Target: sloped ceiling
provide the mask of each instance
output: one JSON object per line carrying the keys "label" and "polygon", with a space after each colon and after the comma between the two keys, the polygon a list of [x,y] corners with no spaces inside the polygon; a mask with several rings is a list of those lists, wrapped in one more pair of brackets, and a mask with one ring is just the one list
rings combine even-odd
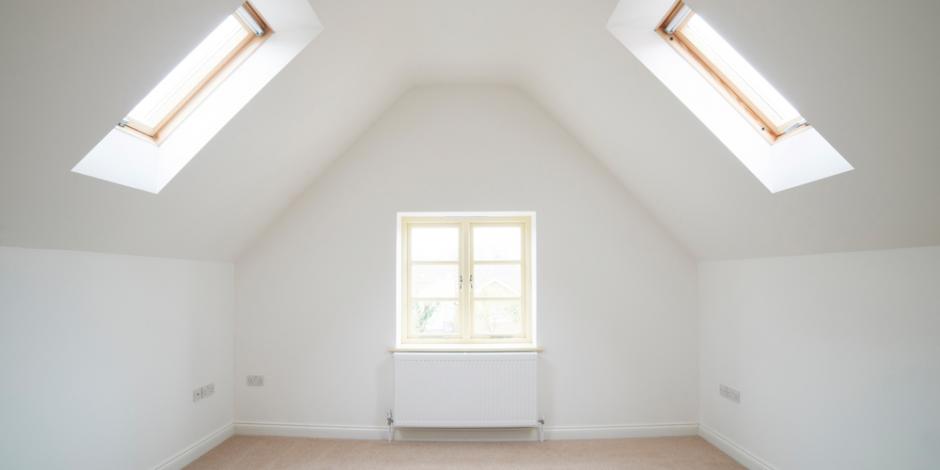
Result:
{"label": "sloped ceiling", "polygon": [[771,194],[650,74],[605,29],[616,0],[447,0],[311,0],[326,30],[256,98],[157,196],[70,173],[70,169],[145,92],[213,25],[238,5],[238,0],[166,1],[89,0],[73,2],[19,0],[5,3],[0,18],[0,86],[0,244],[220,260],[233,260],[301,191],[407,88],[430,83],[502,83],[515,85],[535,98],[625,184],[675,236],[700,258],[737,258],[940,244],[940,185],[933,180],[940,174],[933,128],[940,97],[933,84],[940,71],[940,57],[930,37],[940,6],[934,1],[688,0],[764,72],[857,170],[779,194]]}

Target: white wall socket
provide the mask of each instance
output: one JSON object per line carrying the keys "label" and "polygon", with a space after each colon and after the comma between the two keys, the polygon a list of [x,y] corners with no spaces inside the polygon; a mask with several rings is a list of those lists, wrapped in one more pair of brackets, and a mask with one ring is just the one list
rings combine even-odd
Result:
{"label": "white wall socket", "polygon": [[259,387],[264,385],[264,376],[260,375],[247,375],[247,386],[254,386]]}
{"label": "white wall socket", "polygon": [[721,384],[719,390],[720,395],[729,400],[736,403],[740,403],[741,397],[741,392],[731,387]]}
{"label": "white wall socket", "polygon": [[192,395],[193,403],[209,397],[214,394],[214,383],[210,383],[210,384],[194,389]]}

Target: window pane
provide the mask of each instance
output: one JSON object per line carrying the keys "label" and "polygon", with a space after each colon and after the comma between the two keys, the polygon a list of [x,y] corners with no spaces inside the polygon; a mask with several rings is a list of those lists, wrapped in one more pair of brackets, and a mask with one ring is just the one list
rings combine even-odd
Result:
{"label": "window pane", "polygon": [[434,227],[412,227],[410,232],[411,256],[412,261],[457,261],[459,249],[459,229],[455,226],[442,227],[436,226]]}
{"label": "window pane", "polygon": [[522,287],[522,271],[520,264],[479,264],[474,266],[473,291],[474,296],[478,298],[495,297],[521,297]]}
{"label": "window pane", "polygon": [[411,278],[412,296],[420,298],[458,298],[458,265],[412,265]]}
{"label": "window pane", "polygon": [[209,75],[246,40],[252,35],[239,21],[234,15],[230,15],[193,50],[139,103],[127,114],[127,119],[154,129],[200,86]]}
{"label": "window pane", "polygon": [[522,327],[521,300],[478,300],[474,302],[473,323],[474,336],[522,336]]}
{"label": "window pane", "polygon": [[412,335],[421,336],[449,336],[458,334],[458,310],[456,301],[414,301],[410,313],[409,325]]}
{"label": "window pane", "polygon": [[520,226],[478,226],[473,226],[473,252],[475,260],[521,260],[522,242],[522,231]]}
{"label": "window pane", "polygon": [[758,108],[775,127],[778,132],[783,131],[792,124],[803,121],[800,114],[778,91],[700,16],[693,14],[680,32],[723,74],[727,77],[740,92]]}

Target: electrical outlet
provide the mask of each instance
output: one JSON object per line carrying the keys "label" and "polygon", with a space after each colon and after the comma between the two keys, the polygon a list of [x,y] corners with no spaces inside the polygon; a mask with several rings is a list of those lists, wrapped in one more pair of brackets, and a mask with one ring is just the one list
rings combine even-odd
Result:
{"label": "electrical outlet", "polygon": [[264,376],[260,375],[248,375],[247,378],[247,386],[254,386],[259,387],[264,385]]}
{"label": "electrical outlet", "polygon": [[720,395],[729,400],[735,403],[740,403],[741,399],[741,392],[731,387],[721,384],[719,390]]}
{"label": "electrical outlet", "polygon": [[214,394],[214,383],[209,384],[193,390],[193,403],[209,397]]}

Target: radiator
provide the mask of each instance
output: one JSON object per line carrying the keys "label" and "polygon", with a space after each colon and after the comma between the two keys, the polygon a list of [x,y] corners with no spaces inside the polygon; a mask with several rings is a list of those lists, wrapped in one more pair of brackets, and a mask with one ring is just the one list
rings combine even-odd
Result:
{"label": "radiator", "polygon": [[541,440],[541,421],[538,413],[537,390],[537,353],[428,353],[394,353],[394,407],[389,416],[389,441],[393,436],[395,428],[417,427],[456,428],[503,428],[538,427]]}

